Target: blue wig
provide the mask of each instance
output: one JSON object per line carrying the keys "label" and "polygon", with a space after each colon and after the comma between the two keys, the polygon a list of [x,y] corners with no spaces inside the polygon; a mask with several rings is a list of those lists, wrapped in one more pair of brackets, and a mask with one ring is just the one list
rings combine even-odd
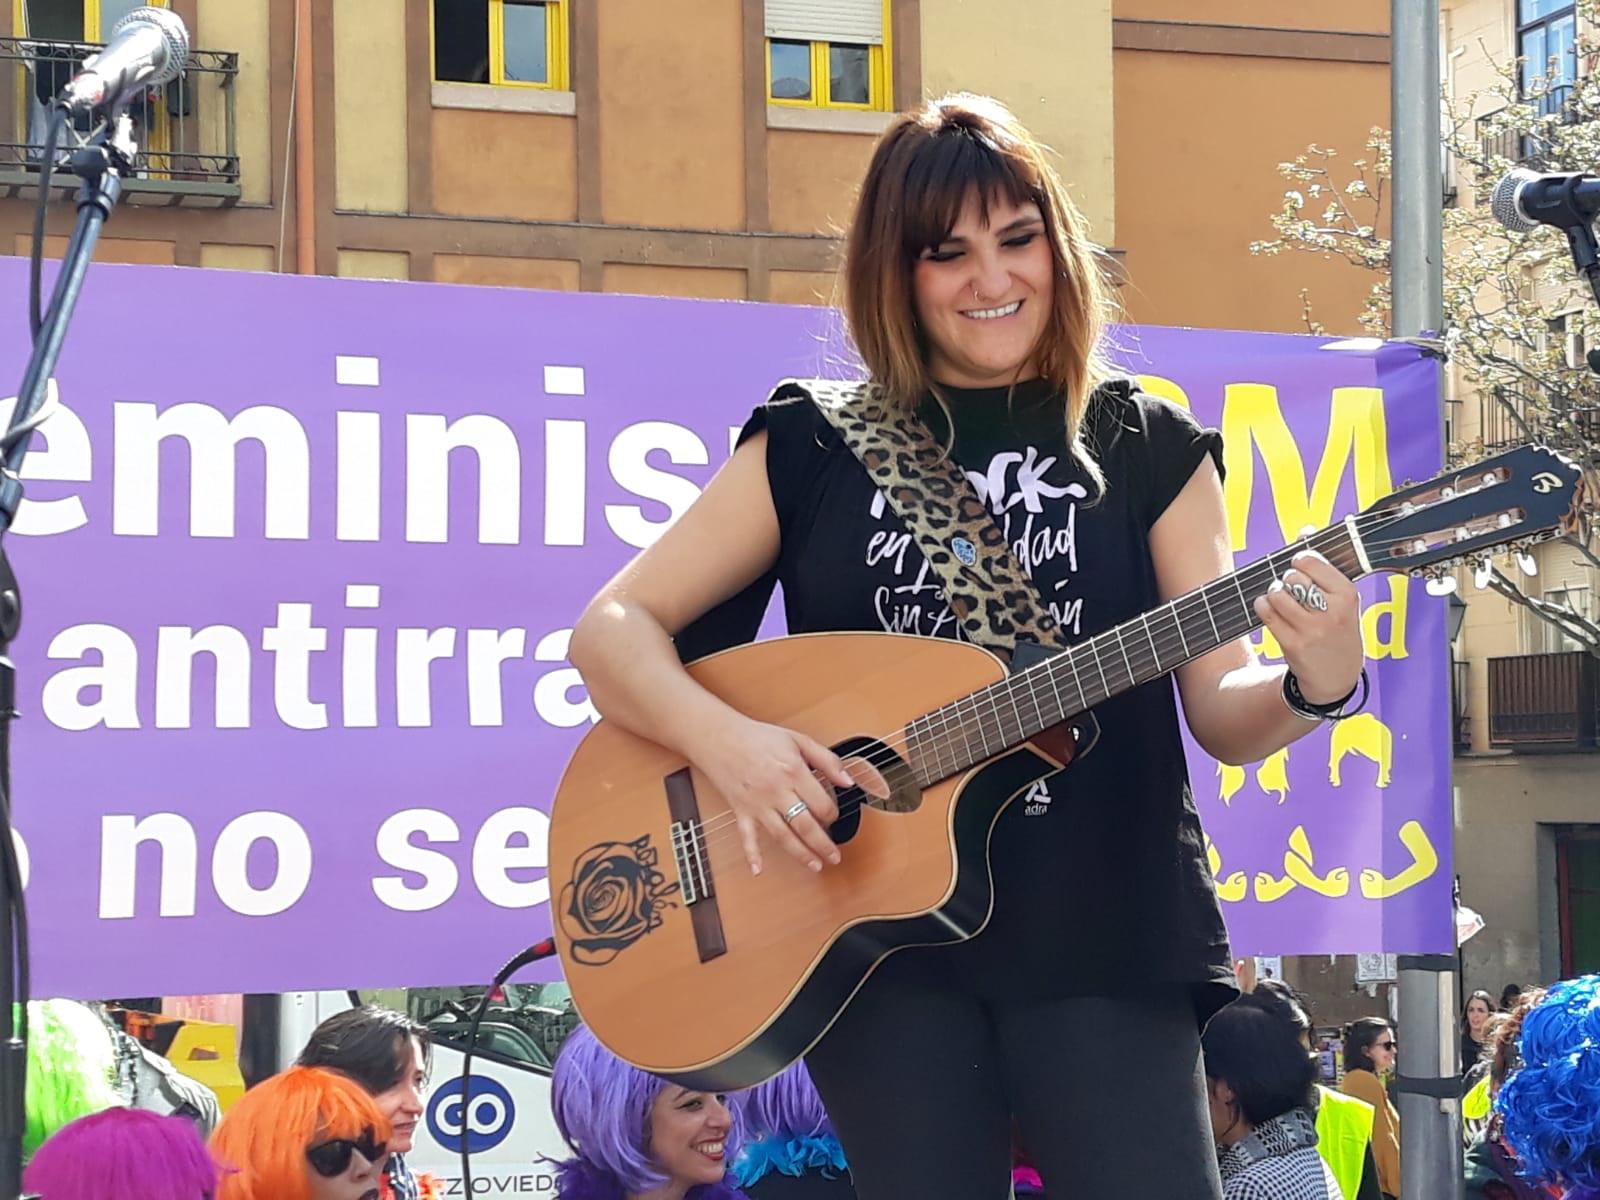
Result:
{"label": "blue wig", "polygon": [[1600,975],[1589,975],[1555,985],[1524,1019],[1520,1039],[1521,1068],[1505,1083],[1494,1104],[1502,1119],[1503,1138],[1525,1166],[1527,1176],[1566,1187],[1568,1200],[1600,1200]]}
{"label": "blue wig", "polygon": [[732,1168],[739,1186],[746,1189],[773,1170],[796,1178],[815,1169],[830,1177],[847,1170],[846,1160],[822,1101],[803,1062],[797,1062],[779,1075],[734,1099],[736,1115],[745,1143]]}
{"label": "blue wig", "polygon": [[[580,1026],[566,1039],[555,1064],[552,1081],[552,1106],[555,1123],[575,1156],[557,1164],[558,1194],[563,1200],[609,1200],[659,1187],[667,1182],[654,1165],[649,1146],[651,1110],[656,1099],[670,1083],[621,1061],[601,1044],[585,1026]],[[691,1187],[685,1200],[721,1200],[738,1195],[721,1185]],[[737,1120],[724,1143],[729,1161],[738,1151]]]}

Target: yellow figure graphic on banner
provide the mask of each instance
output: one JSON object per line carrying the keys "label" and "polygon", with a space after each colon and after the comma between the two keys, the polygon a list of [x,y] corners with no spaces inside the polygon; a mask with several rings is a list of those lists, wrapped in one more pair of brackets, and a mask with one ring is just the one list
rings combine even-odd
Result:
{"label": "yellow figure graphic on banner", "polygon": [[1205,841],[1207,858],[1209,867],[1216,880],[1216,888],[1219,898],[1225,901],[1236,902],[1244,899],[1249,887],[1243,871],[1235,871],[1224,880],[1221,875],[1223,864],[1221,856],[1211,838],[1207,835]]}
{"label": "yellow figure graphic on banner", "polygon": [[1254,877],[1254,890],[1255,898],[1258,902],[1269,903],[1280,899],[1300,885],[1290,874],[1279,878],[1266,871],[1257,871]]}
{"label": "yellow figure graphic on banner", "polygon": [[1392,758],[1392,731],[1371,713],[1361,713],[1334,723],[1330,741],[1329,778],[1334,787],[1341,786],[1341,763],[1347,754],[1355,753],[1375,763],[1378,767],[1377,786],[1383,789],[1389,787]]}
{"label": "yellow figure graphic on banner", "polygon": [[1288,876],[1298,884],[1329,898],[1340,898],[1348,893],[1350,886],[1350,873],[1345,867],[1337,867],[1323,875],[1318,875],[1314,870],[1314,856],[1304,826],[1296,826],[1289,838],[1289,847],[1284,856],[1284,867]]}
{"label": "yellow figure graphic on banner", "polygon": [[[1287,778],[1287,766],[1288,748],[1284,747],[1259,763],[1254,771],[1257,785],[1263,793],[1275,793],[1279,804],[1283,803],[1289,789]],[[1219,796],[1224,804],[1230,804],[1233,798],[1244,785],[1247,768],[1218,762],[1217,773],[1220,780]]]}
{"label": "yellow figure graphic on banner", "polygon": [[1217,767],[1217,773],[1221,781],[1220,786],[1220,799],[1225,804],[1230,804],[1233,797],[1243,785],[1245,781],[1246,773],[1244,767],[1218,762]]}
{"label": "yellow figure graphic on banner", "polygon": [[1289,788],[1287,772],[1288,746],[1285,746],[1260,763],[1255,774],[1257,784],[1263,793],[1276,793],[1278,805],[1284,804]]}
{"label": "yellow figure graphic on banner", "polygon": [[1369,899],[1388,899],[1429,878],[1438,870],[1439,857],[1421,824],[1414,820],[1405,823],[1398,832],[1399,839],[1414,859],[1411,865],[1392,877],[1385,877],[1378,869],[1366,868],[1360,872],[1360,889],[1363,896]]}

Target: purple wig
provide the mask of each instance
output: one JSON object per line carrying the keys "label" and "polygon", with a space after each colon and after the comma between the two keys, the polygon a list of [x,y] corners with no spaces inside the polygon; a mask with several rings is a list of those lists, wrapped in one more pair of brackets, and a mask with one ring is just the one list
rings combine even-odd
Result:
{"label": "purple wig", "polygon": [[771,1136],[783,1137],[831,1135],[834,1129],[803,1061],[798,1061],[782,1073],[735,1098],[743,1136],[751,1140]]}
{"label": "purple wig", "polygon": [[1571,1199],[1600,1197],[1600,975],[1590,975],[1554,985],[1524,1019],[1520,1039],[1521,1068],[1507,1080],[1494,1103],[1503,1120],[1503,1137],[1522,1162],[1529,1177],[1564,1186]]}
{"label": "purple wig", "polygon": [[24,1174],[24,1188],[51,1200],[212,1200],[218,1186],[218,1167],[206,1150],[193,1123],[184,1118],[164,1116],[142,1110],[115,1108],[70,1122],[45,1141],[32,1158]]}
{"label": "purple wig", "polygon": [[[558,1195],[564,1200],[602,1200],[656,1188],[667,1182],[653,1164],[649,1146],[650,1117],[654,1101],[671,1084],[621,1061],[599,1043],[586,1026],[579,1026],[566,1040],[555,1063],[552,1081],[552,1108],[557,1127],[576,1156],[558,1165]],[[722,1185],[691,1187],[687,1200],[712,1200],[737,1195]],[[736,1122],[725,1143],[729,1161],[738,1150]]]}
{"label": "purple wig", "polygon": [[848,1170],[847,1160],[804,1062],[797,1062],[781,1074],[736,1098],[736,1117],[744,1147],[733,1161],[732,1174],[741,1188],[749,1188],[773,1171],[796,1178],[816,1171],[832,1179]]}

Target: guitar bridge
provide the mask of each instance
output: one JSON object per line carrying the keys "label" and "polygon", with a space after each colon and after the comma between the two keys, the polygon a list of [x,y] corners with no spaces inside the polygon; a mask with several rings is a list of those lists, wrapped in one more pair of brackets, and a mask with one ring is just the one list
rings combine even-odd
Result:
{"label": "guitar bridge", "polygon": [[713,873],[690,770],[685,767],[664,779],[671,823],[670,830],[671,845],[678,876],[680,899],[689,911],[700,961],[704,962],[726,953],[727,948],[716,900]]}

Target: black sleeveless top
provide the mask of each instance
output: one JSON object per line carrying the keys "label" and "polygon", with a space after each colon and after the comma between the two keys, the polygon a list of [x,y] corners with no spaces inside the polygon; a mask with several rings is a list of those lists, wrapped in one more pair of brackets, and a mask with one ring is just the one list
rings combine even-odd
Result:
{"label": "black sleeveless top", "polygon": [[[1091,753],[1014,800],[995,826],[990,852],[997,890],[992,920],[979,936],[958,946],[901,951],[902,968],[995,996],[1036,997],[1114,993],[1157,981],[1193,985],[1203,1015],[1228,1000],[1233,981],[1228,943],[1187,778],[1172,680],[1163,678],[1098,706],[1101,740]],[[1221,439],[1175,404],[1140,393],[1126,380],[1097,391],[1084,421],[1085,439],[1107,482],[1103,495],[1066,449],[1062,403],[1041,380],[1014,389],[946,389],[954,428],[953,453],[1072,642],[1098,633],[1160,604],[1147,533],[1208,454],[1221,470]],[[775,401],[754,412],[739,440],[766,429],[768,477],[781,532],[781,554],[772,574],[683,632],[678,647],[686,659],[751,638],[774,579],[781,584],[790,633],[877,629],[949,638],[963,635],[917,545],[848,448],[808,399]],[[942,408],[930,398],[921,414],[941,445],[952,431]]]}

